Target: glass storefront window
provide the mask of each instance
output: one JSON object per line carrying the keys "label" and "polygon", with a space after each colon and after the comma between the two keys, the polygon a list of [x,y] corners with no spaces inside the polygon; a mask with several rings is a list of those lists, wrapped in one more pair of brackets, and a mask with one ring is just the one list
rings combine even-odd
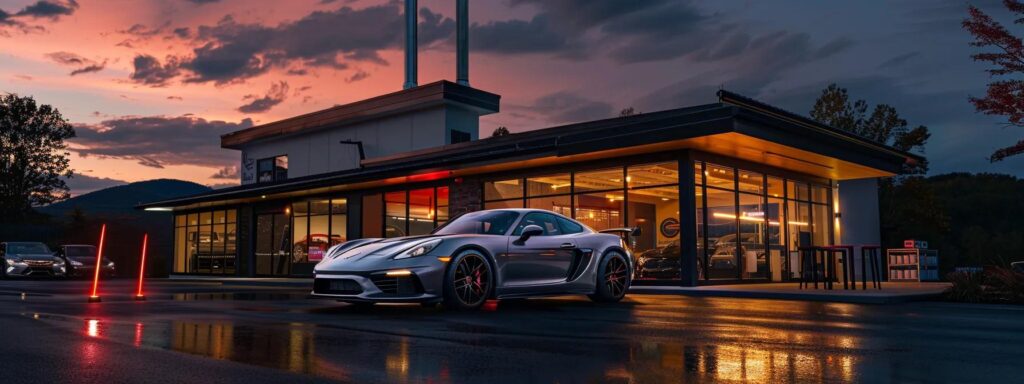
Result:
{"label": "glass storefront window", "polygon": [[830,227],[831,217],[829,207],[826,205],[812,204],[812,228],[813,244],[818,246],[830,244]]}
{"label": "glass storefront window", "polygon": [[695,184],[700,185],[704,184],[704,180],[702,169],[702,162],[694,162],[694,168],[693,166]]}
{"label": "glass storefront window", "polygon": [[574,176],[574,192],[612,190],[617,189],[621,190],[624,185],[624,171],[622,167],[590,171],[576,172]]}
{"label": "glass storefront window", "polygon": [[235,222],[235,210],[215,210],[195,213],[176,215],[174,222],[174,248],[172,266],[172,273],[229,274],[235,273],[236,249]]}
{"label": "glass storefront window", "polygon": [[766,278],[768,269],[767,253],[765,244],[766,222],[765,218],[766,212],[762,195],[739,193],[739,200],[739,255],[743,278]]}
{"label": "glass storefront window", "polygon": [[523,187],[521,179],[513,179],[511,180],[507,180],[488,182],[484,182],[484,196],[485,200],[498,200],[522,198],[523,196]]}
{"label": "glass storefront window", "polygon": [[571,190],[571,176],[567,173],[557,174],[530,178],[526,179],[527,191],[527,196],[540,196],[562,194],[568,194]]}
{"label": "glass storefront window", "polygon": [[790,181],[787,181],[787,198],[792,199],[803,201],[810,201],[810,196],[809,185],[806,183]]}
{"label": "glass storefront window", "polygon": [[199,215],[199,225],[208,225],[212,223],[212,213],[210,212],[201,212]]}
{"label": "glass storefront window", "polygon": [[428,234],[433,230],[436,213],[436,209],[435,188],[428,188],[409,191],[409,235],[421,235]]}
{"label": "glass storefront window", "polygon": [[709,163],[706,163],[706,180],[707,186],[730,190],[735,190],[735,173],[733,168]]}
{"label": "glass storefront window", "polygon": [[771,278],[772,281],[781,281],[783,270],[783,241],[782,218],[784,206],[784,200],[778,198],[768,197],[768,204],[765,208],[765,212],[768,223],[768,237],[767,241],[768,247],[768,252],[767,256],[770,264]]}
{"label": "glass storefront window", "polygon": [[678,185],[679,174],[678,173],[678,162],[672,161],[662,163],[637,165],[627,167],[627,182],[629,188],[640,188],[661,185]]}
{"label": "glass storefront window", "polygon": [[709,243],[706,254],[707,275],[708,279],[735,279],[739,277],[737,254],[737,228],[735,192],[706,188],[708,218],[707,233]]}
{"label": "glass storefront window", "polygon": [[449,218],[449,187],[437,187],[436,225],[439,226],[447,222]]}
{"label": "glass storefront window", "polygon": [[[578,221],[597,231],[612,228],[619,228],[623,227],[623,197],[620,190],[612,192],[575,195],[575,216]],[[570,215],[564,215],[568,217],[573,217]]]}
{"label": "glass storefront window", "polygon": [[705,212],[703,191],[703,187],[698,185],[695,189],[696,220],[697,244],[697,263],[695,266],[697,269],[697,275],[699,280],[703,280],[706,278],[705,257],[705,251],[707,247],[705,243],[705,219],[704,221]]}
{"label": "glass storefront window", "polygon": [[759,194],[763,194],[764,184],[764,178],[763,174],[755,172],[740,170],[739,173],[738,184],[740,192],[745,192]]}
{"label": "glass storefront window", "polygon": [[567,195],[563,196],[558,196],[534,198],[528,199],[526,204],[526,208],[550,210],[568,217],[572,217],[571,206],[571,200],[570,196]]}
{"label": "glass storefront window", "polygon": [[308,230],[309,226],[308,219],[309,215],[308,202],[303,202],[292,203],[292,215],[293,222],[291,227],[293,232],[291,238],[293,242],[290,250],[292,258],[290,262],[295,263],[306,262],[309,242],[308,235]]}
{"label": "glass storefront window", "polygon": [[773,177],[769,176],[767,179],[767,193],[769,197],[777,198],[781,198],[785,195],[784,188],[784,184],[782,178]]}
{"label": "glass storefront window", "polygon": [[817,185],[812,185],[811,190],[811,200],[816,203],[828,204],[828,194],[829,188]]}
{"label": "glass storefront window", "polygon": [[384,226],[384,237],[388,238],[406,236],[407,232],[407,210],[406,191],[400,191],[398,192],[389,192],[384,194],[385,209]]}
{"label": "glass storefront window", "polygon": [[633,239],[631,246],[637,258],[635,278],[640,280],[657,279],[677,280],[681,278],[681,257],[679,213],[679,194],[677,186],[665,186],[630,190],[628,196],[628,217],[627,225],[631,227],[640,227],[641,234]]}
{"label": "glass storefront window", "polygon": [[336,245],[346,241],[347,239],[347,199],[332,199],[331,202],[330,246]]}
{"label": "glass storefront window", "polygon": [[502,201],[484,202],[484,209],[499,209],[520,208],[524,208],[523,201],[518,199],[516,200],[508,200]]}

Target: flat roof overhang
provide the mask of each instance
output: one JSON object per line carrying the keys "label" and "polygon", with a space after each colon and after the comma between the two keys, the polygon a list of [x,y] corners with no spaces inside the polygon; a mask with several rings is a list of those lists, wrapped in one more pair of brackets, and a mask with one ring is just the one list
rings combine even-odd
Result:
{"label": "flat roof overhang", "polygon": [[742,105],[718,103],[700,106],[575,124],[444,146],[383,158],[365,160],[361,168],[267,184],[246,185],[219,190],[199,195],[139,205],[143,209],[168,208],[181,210],[328,194],[449,178],[461,177],[627,156],[632,156],[676,150],[694,150],[763,164],[816,177],[839,180],[894,176],[906,162],[921,161],[919,157],[825,127],[812,125],[789,116]]}

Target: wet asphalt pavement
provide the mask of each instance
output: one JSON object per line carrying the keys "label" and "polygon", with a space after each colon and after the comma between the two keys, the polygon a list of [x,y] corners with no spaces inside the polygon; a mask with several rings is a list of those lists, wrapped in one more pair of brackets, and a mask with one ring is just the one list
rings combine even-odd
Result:
{"label": "wet asphalt pavement", "polygon": [[622,304],[594,304],[584,298],[572,297],[493,303],[480,312],[455,312],[410,305],[381,305],[363,310],[329,300],[307,299],[305,291],[287,288],[226,286],[210,283],[152,282],[146,302],[131,301],[132,280],[112,281],[102,288],[104,303],[86,304],[87,281],[0,281],[0,370],[3,383],[273,382],[502,383],[804,382],[1024,382],[1024,307],[939,303],[935,302],[880,306],[744,299],[706,298],[657,295],[631,295]]}

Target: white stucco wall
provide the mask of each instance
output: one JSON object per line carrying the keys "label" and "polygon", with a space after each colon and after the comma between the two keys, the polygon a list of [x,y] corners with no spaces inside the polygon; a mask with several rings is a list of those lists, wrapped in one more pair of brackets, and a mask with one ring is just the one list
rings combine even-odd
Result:
{"label": "white stucco wall", "polygon": [[478,135],[478,115],[470,111],[449,106],[422,110],[395,116],[391,116],[325,130],[288,136],[250,143],[242,147],[241,184],[255,183],[256,160],[283,155],[287,155],[289,164],[288,177],[293,178],[357,168],[360,160],[357,146],[339,143],[344,140],[358,141],[362,142],[366,157],[373,158],[449,144],[450,131],[454,129],[469,133],[474,141]]}
{"label": "white stucco wall", "polygon": [[874,178],[867,179],[845,180],[838,182],[839,212],[841,216],[837,227],[838,235],[836,239],[839,244],[859,246],[855,249],[853,264],[859,282],[862,275],[859,245],[880,245],[880,215],[878,195],[878,179]]}

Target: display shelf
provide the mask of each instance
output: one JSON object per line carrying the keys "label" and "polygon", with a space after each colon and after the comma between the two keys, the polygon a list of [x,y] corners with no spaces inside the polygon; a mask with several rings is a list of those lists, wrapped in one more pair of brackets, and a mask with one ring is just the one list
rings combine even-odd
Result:
{"label": "display shelf", "polygon": [[939,279],[938,266],[938,254],[937,250],[932,250],[913,248],[899,248],[887,250],[888,280],[896,282],[904,282],[911,281],[915,282],[926,281],[936,281]]}

